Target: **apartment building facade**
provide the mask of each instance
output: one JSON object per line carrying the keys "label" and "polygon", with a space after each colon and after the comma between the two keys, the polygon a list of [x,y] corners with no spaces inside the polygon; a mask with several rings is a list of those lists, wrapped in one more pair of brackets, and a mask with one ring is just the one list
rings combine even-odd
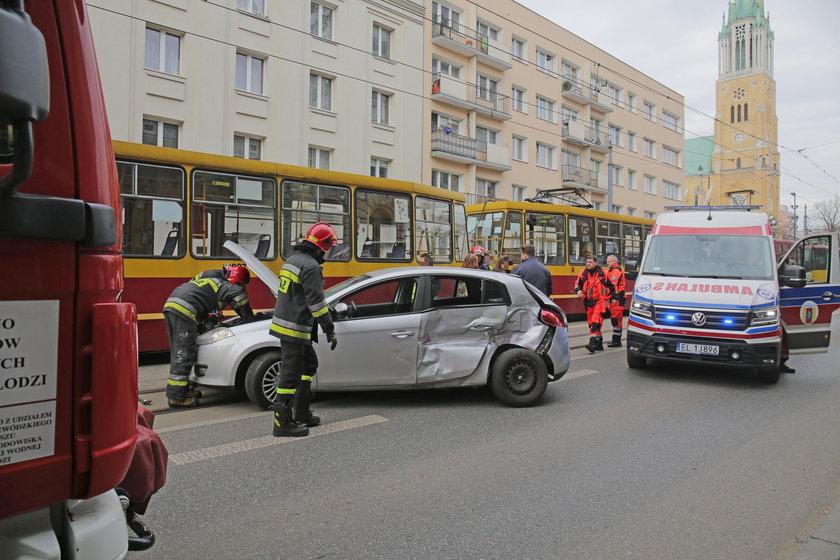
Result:
{"label": "apartment building facade", "polygon": [[188,150],[420,181],[421,177],[422,111],[424,6],[420,0],[293,0],[87,0],[113,136],[117,140],[163,145]]}
{"label": "apartment building facade", "polygon": [[[683,97],[611,55],[512,0],[489,0],[482,4],[458,0],[88,0],[112,131],[115,139],[422,182],[467,193],[471,201],[532,198],[543,188],[578,187],[597,209],[648,217],[683,199]],[[610,168],[612,172],[612,209],[609,205]]]}

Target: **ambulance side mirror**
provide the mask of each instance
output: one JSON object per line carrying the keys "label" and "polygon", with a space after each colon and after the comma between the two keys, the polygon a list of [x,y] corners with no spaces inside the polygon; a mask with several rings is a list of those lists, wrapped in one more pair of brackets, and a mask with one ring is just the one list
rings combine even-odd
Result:
{"label": "ambulance side mirror", "polygon": [[806,272],[803,267],[796,265],[788,265],[782,267],[782,273],[779,278],[783,285],[792,288],[802,288],[806,286]]}

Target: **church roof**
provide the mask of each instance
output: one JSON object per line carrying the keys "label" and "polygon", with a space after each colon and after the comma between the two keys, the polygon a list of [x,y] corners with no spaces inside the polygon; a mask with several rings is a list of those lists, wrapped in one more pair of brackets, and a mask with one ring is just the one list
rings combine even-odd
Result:
{"label": "church roof", "polygon": [[720,35],[721,38],[728,36],[730,31],[728,26],[736,21],[750,18],[754,20],[754,26],[758,28],[767,27],[767,36],[773,38],[773,33],[770,27],[769,20],[769,15],[765,18],[764,0],[731,0],[728,6],[728,14],[725,14]]}
{"label": "church roof", "polygon": [[685,140],[685,151],[684,168],[686,176],[693,176],[709,174],[711,170],[712,155],[714,148],[714,136],[696,137]]}

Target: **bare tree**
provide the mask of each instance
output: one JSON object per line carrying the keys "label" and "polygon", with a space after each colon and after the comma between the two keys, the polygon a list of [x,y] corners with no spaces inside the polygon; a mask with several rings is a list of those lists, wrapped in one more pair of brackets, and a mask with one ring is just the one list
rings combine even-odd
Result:
{"label": "bare tree", "polygon": [[814,204],[814,216],[809,218],[809,230],[816,232],[836,232],[840,231],[840,196],[835,195],[833,199],[819,201]]}

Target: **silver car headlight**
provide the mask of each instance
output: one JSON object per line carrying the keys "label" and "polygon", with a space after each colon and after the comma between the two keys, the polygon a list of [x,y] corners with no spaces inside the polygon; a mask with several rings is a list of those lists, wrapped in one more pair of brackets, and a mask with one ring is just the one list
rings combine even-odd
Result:
{"label": "silver car headlight", "polygon": [[779,321],[779,307],[774,307],[772,308],[753,311],[750,326],[763,326],[777,324]]}
{"label": "silver car headlight", "polygon": [[653,314],[653,306],[651,302],[635,299],[633,299],[630,311],[631,314],[640,316],[648,318],[651,318]]}
{"label": "silver car headlight", "polygon": [[234,336],[234,334],[231,330],[227,329],[218,329],[211,334],[209,339],[208,344],[212,344],[221,340]]}

